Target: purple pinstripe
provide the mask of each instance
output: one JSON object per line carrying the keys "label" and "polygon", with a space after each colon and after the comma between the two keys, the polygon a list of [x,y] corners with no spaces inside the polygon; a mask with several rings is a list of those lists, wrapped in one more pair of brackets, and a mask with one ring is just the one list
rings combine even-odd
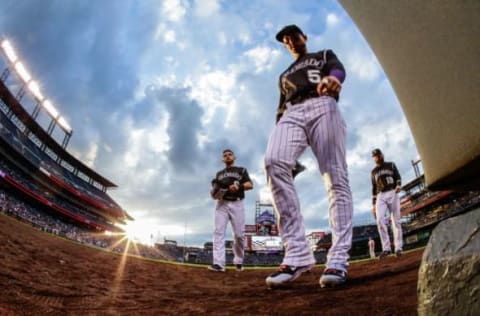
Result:
{"label": "purple pinstripe", "polygon": [[291,171],[296,161],[309,145],[317,159],[328,195],[329,205],[329,222],[332,233],[332,245],[327,256],[327,268],[340,269],[346,271],[348,264],[348,252],[351,246],[353,205],[349,184],[345,150],[346,132],[346,126],[335,100],[326,96],[306,100],[302,103],[289,107],[275,127],[270,137],[265,157],[265,164],[270,188],[272,192],[275,208],[279,216],[279,228],[285,248],[285,255],[282,264],[297,266],[303,266],[315,263],[315,259],[306,239],[304,226],[297,193],[293,181]]}
{"label": "purple pinstripe", "polygon": [[399,250],[401,251],[403,247],[403,237],[401,224],[400,220],[401,216],[400,209],[400,199],[394,189],[389,191],[383,192],[378,193],[376,203],[376,211],[377,225],[381,240],[382,244],[382,250],[391,252],[391,244],[387,226],[385,223],[385,218],[386,210],[389,209],[391,214],[391,220],[394,239],[395,251]]}
{"label": "purple pinstripe", "polygon": [[213,263],[225,267],[226,263],[225,244],[225,234],[228,222],[231,222],[234,239],[234,246],[233,251],[234,255],[233,264],[243,264],[244,254],[245,233],[244,235],[245,217],[244,204],[243,200],[235,201],[229,201],[221,200],[217,202],[215,213],[215,227],[213,241]]}

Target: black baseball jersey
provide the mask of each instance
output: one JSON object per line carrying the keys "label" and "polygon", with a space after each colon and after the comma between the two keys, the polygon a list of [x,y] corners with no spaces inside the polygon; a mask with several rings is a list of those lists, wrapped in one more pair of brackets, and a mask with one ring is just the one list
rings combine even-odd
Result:
{"label": "black baseball jersey", "polygon": [[280,75],[279,80],[280,98],[277,113],[277,121],[279,120],[286,108],[286,103],[307,95],[316,94],[316,88],[323,77],[328,76],[333,69],[343,72],[345,75],[345,70],[342,64],[332,50],[323,50],[316,53],[309,53],[299,58],[293,63]]}
{"label": "black baseball jersey", "polygon": [[379,192],[383,192],[391,190],[396,188],[396,187],[401,185],[401,178],[396,166],[393,162],[383,162],[381,165],[377,166],[373,169],[371,173],[372,189],[372,196],[375,197]]}
{"label": "black baseball jersey", "polygon": [[[217,173],[215,179],[218,185],[223,188],[227,188],[236,181],[238,181],[240,185],[246,182],[251,182],[247,169],[242,167],[232,166],[233,167],[228,167],[218,172]],[[241,199],[244,199],[245,195],[244,196],[244,191],[242,188],[236,192],[227,191],[223,197],[223,200],[228,200],[233,201]]]}

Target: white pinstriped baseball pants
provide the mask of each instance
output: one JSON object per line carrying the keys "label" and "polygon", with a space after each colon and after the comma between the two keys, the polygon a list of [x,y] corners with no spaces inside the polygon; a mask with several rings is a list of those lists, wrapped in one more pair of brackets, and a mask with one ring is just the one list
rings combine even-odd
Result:
{"label": "white pinstriped baseball pants", "polygon": [[285,248],[285,254],[282,264],[296,266],[303,266],[315,263],[315,259],[307,241],[297,193],[294,184],[291,171],[296,161],[309,145],[317,159],[328,195],[329,207],[329,222],[332,233],[332,245],[328,253],[326,267],[347,271],[349,252],[352,241],[352,219],[353,211],[352,198],[348,178],[345,147],[346,137],[346,126],[335,100],[327,96],[307,100],[302,103],[289,107],[273,130],[269,140],[265,157],[265,163],[268,179],[279,221],[279,228]]}
{"label": "white pinstriped baseball pants", "polygon": [[226,263],[225,244],[225,235],[228,222],[231,222],[234,238],[233,253],[234,255],[233,264],[242,264],[244,257],[244,248],[245,238],[244,234],[245,218],[245,213],[243,200],[235,201],[218,200],[215,211],[215,227],[213,239],[213,263],[225,267]]}
{"label": "white pinstriped baseball pants", "polygon": [[385,192],[381,192],[377,194],[376,205],[376,220],[379,233],[381,239],[382,247],[382,251],[391,251],[391,244],[387,226],[385,220],[386,210],[390,209],[392,227],[394,238],[395,251],[402,250],[403,246],[403,236],[401,224],[400,219],[400,200],[397,193],[393,189]]}

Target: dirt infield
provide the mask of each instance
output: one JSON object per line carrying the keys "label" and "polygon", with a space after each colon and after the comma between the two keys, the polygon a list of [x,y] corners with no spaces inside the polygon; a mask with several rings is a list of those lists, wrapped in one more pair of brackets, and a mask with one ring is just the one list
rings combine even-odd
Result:
{"label": "dirt infield", "polygon": [[371,260],[352,264],[349,271],[349,283],[345,288],[333,290],[320,289],[318,282],[322,267],[316,267],[286,287],[269,291],[265,285],[264,278],[272,269],[259,270],[247,269],[241,273],[230,269],[225,273],[212,272],[202,267],[183,266],[117,255],[84,246],[45,234],[0,213],[0,315],[321,315],[415,315],[417,303],[417,280],[422,250],[406,253],[401,258],[390,257],[381,261]]}

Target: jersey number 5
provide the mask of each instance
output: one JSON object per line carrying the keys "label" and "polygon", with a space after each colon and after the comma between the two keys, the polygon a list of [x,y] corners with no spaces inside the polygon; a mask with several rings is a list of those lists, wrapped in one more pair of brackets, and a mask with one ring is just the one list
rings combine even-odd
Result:
{"label": "jersey number 5", "polygon": [[319,69],[309,69],[311,70],[307,70],[308,78],[310,82],[318,84],[321,80],[321,76],[320,71]]}

